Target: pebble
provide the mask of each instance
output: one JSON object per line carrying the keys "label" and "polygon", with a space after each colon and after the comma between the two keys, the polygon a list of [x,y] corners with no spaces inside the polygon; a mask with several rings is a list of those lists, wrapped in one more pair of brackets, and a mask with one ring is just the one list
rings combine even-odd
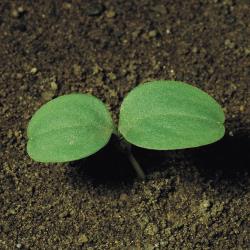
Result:
{"label": "pebble", "polygon": [[52,90],[57,90],[58,88],[58,86],[56,82],[54,81],[53,80],[50,84]]}
{"label": "pebble", "polygon": [[11,15],[11,16],[15,18],[19,18],[25,11],[23,7],[21,6],[16,9],[12,10]]}
{"label": "pebble", "polygon": [[192,50],[192,52],[196,54],[198,52],[198,48],[197,47],[193,47]]}
{"label": "pebble", "polygon": [[149,223],[145,229],[145,234],[153,236],[158,232],[158,228],[155,224],[151,223]]}
{"label": "pebble", "polygon": [[250,53],[250,48],[245,48],[244,51],[246,55],[249,55]]}
{"label": "pebble", "polygon": [[240,112],[244,112],[245,108],[245,106],[244,105],[240,105],[240,109],[239,107]]}
{"label": "pebble", "polygon": [[73,73],[76,77],[80,77],[82,73],[82,70],[80,65],[76,64],[74,64],[73,67]]}
{"label": "pebble", "polygon": [[107,74],[108,78],[113,81],[117,79],[116,75],[112,72],[111,72]]}
{"label": "pebble", "polygon": [[121,201],[127,201],[129,197],[128,196],[126,193],[122,193],[119,198]]}
{"label": "pebble", "polygon": [[17,79],[22,79],[23,78],[23,74],[21,73],[17,73],[16,76]]}
{"label": "pebble", "polygon": [[19,249],[23,246],[19,243],[15,245],[17,246],[16,247]]}
{"label": "pebble", "polygon": [[153,38],[157,36],[158,32],[155,30],[153,30],[148,33],[148,34],[150,38]]}
{"label": "pebble", "polygon": [[155,6],[151,9],[154,11],[162,15],[165,15],[167,12],[166,8],[163,4],[159,4]]}
{"label": "pebble", "polygon": [[62,9],[68,10],[72,8],[72,5],[70,3],[64,2],[62,7],[64,8]]}
{"label": "pebble", "polygon": [[13,134],[12,130],[9,129],[7,133],[7,137],[8,139],[12,138]]}
{"label": "pebble", "polygon": [[201,208],[206,211],[211,207],[211,202],[208,200],[203,200],[200,205]]}
{"label": "pebble", "polygon": [[230,39],[226,39],[225,42],[225,46],[231,49],[232,49],[236,46],[235,45]]}
{"label": "pebble", "polygon": [[84,234],[82,234],[79,236],[78,243],[82,245],[83,244],[88,242],[88,239],[86,235]]}
{"label": "pebble", "polygon": [[35,67],[33,67],[32,69],[31,67],[30,73],[32,74],[36,74],[38,71],[39,70]]}
{"label": "pebble", "polygon": [[116,15],[115,11],[111,10],[109,10],[109,12],[108,10],[106,14],[107,18],[112,18],[116,16]]}
{"label": "pebble", "polygon": [[171,32],[172,31],[168,28],[167,30],[166,28],[166,34],[170,34]]}
{"label": "pebble", "polygon": [[49,101],[53,98],[55,93],[51,91],[46,91],[42,93],[41,96],[44,101]]}
{"label": "pebble", "polygon": [[103,5],[99,3],[93,3],[87,7],[86,12],[85,10],[86,15],[91,16],[97,16],[101,15],[104,11],[105,9]]}

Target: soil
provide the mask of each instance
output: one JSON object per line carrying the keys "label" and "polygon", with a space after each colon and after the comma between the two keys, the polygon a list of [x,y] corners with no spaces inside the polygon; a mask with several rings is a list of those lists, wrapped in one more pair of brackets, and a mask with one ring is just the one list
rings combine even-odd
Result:
{"label": "soil", "polygon": [[[249,42],[250,34],[250,5],[248,0],[195,0],[183,1],[179,0],[103,1],[48,1],[0,0],[0,129],[0,249],[101,249],[146,249],[249,249],[249,167],[250,129],[249,84],[250,52]],[[144,181],[138,180],[129,162],[113,147],[113,140],[102,150],[85,160],[63,164],[40,164],[31,160],[26,153],[26,126],[35,110],[54,97],[73,92],[90,93],[105,101],[117,121],[120,104],[125,95],[137,85],[153,79],[173,79],[187,82],[202,89],[211,95],[223,106],[226,116],[226,135],[220,142],[199,148],[175,151],[152,151],[133,147],[134,154],[145,170],[148,178]]]}

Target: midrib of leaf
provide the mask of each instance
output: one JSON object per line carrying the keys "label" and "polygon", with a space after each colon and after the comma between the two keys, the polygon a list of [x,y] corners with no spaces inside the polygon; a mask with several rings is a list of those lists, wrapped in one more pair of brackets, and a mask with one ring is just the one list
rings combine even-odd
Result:
{"label": "midrib of leaf", "polygon": [[[157,117],[161,117],[178,116],[186,117],[201,120],[206,120],[208,121],[216,124],[219,125],[224,124],[220,122],[217,122],[213,119],[209,119],[206,117],[200,116],[190,115],[183,113],[168,113],[163,115],[161,114],[156,114],[149,116],[145,116],[142,118],[135,118],[136,122],[129,122],[130,126],[126,127],[125,129],[127,132],[131,130],[131,129],[135,127],[134,124],[136,124],[139,120],[139,122],[143,122],[143,120],[150,119],[156,119],[157,121]],[[126,123],[128,123],[127,121],[126,119]]]}
{"label": "midrib of leaf", "polygon": [[[75,125],[71,126],[68,126],[62,127],[58,129],[52,129],[45,131],[41,133],[36,134],[35,136],[32,136],[28,139],[33,140],[38,137],[43,136],[47,134],[51,134],[49,133],[56,131],[54,132],[62,131],[66,129],[82,129],[86,128],[86,126],[80,125]],[[88,126],[90,127],[94,127],[95,129],[99,131],[100,129],[103,130],[104,130],[104,129],[108,131],[108,127],[95,126],[92,124]]]}

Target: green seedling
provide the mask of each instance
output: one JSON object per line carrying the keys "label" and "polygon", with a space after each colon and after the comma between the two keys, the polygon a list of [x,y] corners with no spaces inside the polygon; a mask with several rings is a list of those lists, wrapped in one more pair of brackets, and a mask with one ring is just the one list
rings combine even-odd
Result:
{"label": "green seedling", "polygon": [[131,151],[131,144],[147,149],[162,150],[172,150],[196,147],[212,143],[223,137],[225,131],[224,124],[224,114],[220,106],[211,96],[199,89],[183,82],[159,80],[140,85],[131,91],[125,98],[121,105],[118,129],[113,122],[110,113],[102,102],[95,97],[87,94],[72,94],[61,96],[50,101],[41,107],[34,115],[29,123],[27,131],[28,138],[27,151],[31,158],[39,162],[66,162],[81,159],[93,154],[106,145],[113,133],[120,138],[121,146],[122,150],[127,154],[139,177],[144,179],[145,175],[141,167],[134,157]]}

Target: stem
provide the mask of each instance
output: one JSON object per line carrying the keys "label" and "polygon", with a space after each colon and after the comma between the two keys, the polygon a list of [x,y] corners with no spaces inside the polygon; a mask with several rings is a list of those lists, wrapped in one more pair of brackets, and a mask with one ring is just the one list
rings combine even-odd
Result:
{"label": "stem", "polygon": [[117,145],[119,149],[122,153],[126,154],[137,175],[139,179],[144,180],[145,180],[146,176],[143,170],[138,162],[135,158],[131,151],[131,144],[129,143],[125,140],[124,139],[117,129],[115,128],[113,131],[113,133],[117,136],[118,140],[119,140]]}
{"label": "stem", "polygon": [[145,176],[146,177],[144,172],[140,165],[131,152],[131,151],[127,154],[128,156],[128,158],[137,174],[137,175],[140,179],[145,180]]}

